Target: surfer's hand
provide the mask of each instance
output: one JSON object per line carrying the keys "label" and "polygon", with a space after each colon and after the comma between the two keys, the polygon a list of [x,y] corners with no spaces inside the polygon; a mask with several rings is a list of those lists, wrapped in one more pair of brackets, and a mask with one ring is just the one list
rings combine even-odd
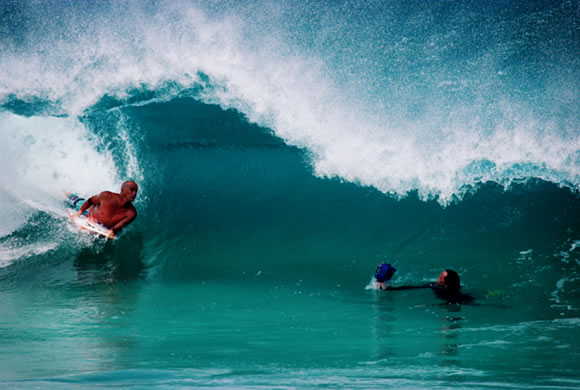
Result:
{"label": "surfer's hand", "polygon": [[115,234],[113,230],[111,229],[107,235],[106,237],[109,239],[113,239],[115,238]]}
{"label": "surfer's hand", "polygon": [[74,214],[74,217],[80,218],[82,214],[80,210]]}

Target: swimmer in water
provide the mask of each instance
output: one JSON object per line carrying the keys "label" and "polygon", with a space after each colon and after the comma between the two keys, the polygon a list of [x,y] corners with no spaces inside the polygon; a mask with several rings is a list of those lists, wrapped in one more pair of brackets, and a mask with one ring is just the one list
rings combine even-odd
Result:
{"label": "swimmer in water", "polygon": [[437,281],[422,285],[412,286],[401,286],[395,287],[389,286],[386,282],[391,279],[396,269],[389,264],[383,264],[377,267],[375,274],[376,284],[376,288],[382,290],[402,290],[426,288],[432,288],[437,297],[449,303],[459,303],[468,304],[473,302],[474,298],[470,295],[461,293],[460,277],[456,272],[450,269],[444,270],[437,279]]}

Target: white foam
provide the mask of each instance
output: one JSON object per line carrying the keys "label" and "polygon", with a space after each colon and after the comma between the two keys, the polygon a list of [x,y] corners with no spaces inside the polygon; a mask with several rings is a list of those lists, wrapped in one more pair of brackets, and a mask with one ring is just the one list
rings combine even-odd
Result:
{"label": "white foam", "polygon": [[33,212],[40,210],[57,215],[64,215],[62,204],[64,197],[64,191],[74,191],[84,195],[91,195],[107,189],[116,191],[120,186],[120,180],[117,175],[117,170],[107,150],[97,150],[98,142],[78,120],[73,118],[35,117],[27,118],[7,113],[0,113],[0,137],[3,141],[0,146],[0,236],[8,234],[24,223]]}
{"label": "white foam", "polygon": [[[273,27],[289,11],[282,5],[260,4],[260,17],[234,9],[205,12],[195,6],[178,1],[147,10],[137,4],[111,5],[84,19],[81,13],[55,23],[39,16],[39,31],[31,31],[27,47],[0,58],[0,98],[36,96],[58,102],[64,111],[74,116],[80,114],[106,94],[124,97],[131,88],[159,89],[171,81],[175,87],[166,91],[167,98],[201,81],[198,72],[209,75],[212,87],[205,88],[202,97],[205,101],[240,110],[252,121],[271,128],[288,143],[310,150],[314,174],[323,177],[338,177],[400,196],[417,189],[422,198],[437,197],[443,205],[465,192],[465,185],[492,180],[507,185],[513,180],[533,176],[576,188],[580,187],[580,136],[576,117],[548,118],[539,115],[529,101],[518,100],[499,88],[507,73],[490,68],[489,58],[473,65],[466,74],[447,74],[440,69],[421,79],[422,84],[412,84],[413,73],[399,75],[401,80],[374,80],[375,84],[384,85],[394,96],[365,94],[363,79],[372,73],[360,65],[352,67],[349,78],[345,79],[348,70],[338,67],[319,53],[299,44],[281,28]],[[476,103],[459,99],[453,103],[433,101],[447,93],[485,87]],[[561,98],[564,112],[567,106],[573,111],[578,88],[567,86],[568,96]],[[392,65],[402,53],[388,47],[391,58],[366,58]],[[432,97],[414,94],[414,87],[426,87],[440,94]],[[411,105],[419,99],[421,115],[412,115]],[[444,37],[435,36],[429,51],[436,50]],[[493,106],[493,118],[488,118],[487,106]],[[403,41],[403,50],[411,48]]]}
{"label": "white foam", "polygon": [[27,245],[23,247],[11,247],[4,244],[0,244],[0,268],[5,267],[11,264],[15,261],[27,257],[42,254],[54,249],[57,245],[54,243],[42,243],[36,244]]}

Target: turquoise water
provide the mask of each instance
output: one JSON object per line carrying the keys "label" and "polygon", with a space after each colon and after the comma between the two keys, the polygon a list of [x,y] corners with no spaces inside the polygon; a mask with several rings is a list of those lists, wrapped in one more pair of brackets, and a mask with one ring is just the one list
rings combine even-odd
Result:
{"label": "turquoise water", "polygon": [[[128,283],[104,284],[77,283],[73,286],[33,289],[24,298],[21,293],[18,299],[24,307],[17,313],[3,319],[3,323],[22,322],[18,329],[2,340],[4,386],[57,388],[96,384],[108,386],[157,386],[290,387],[356,387],[399,386],[413,388],[456,386],[466,388],[505,386],[524,387],[575,387],[575,370],[565,363],[573,348],[570,338],[577,337],[577,319],[541,319],[514,314],[515,307],[418,307],[414,305],[434,302],[418,292],[401,296],[380,296],[375,293],[344,294],[339,291],[319,292],[293,286],[232,285],[215,283]],[[25,354],[27,365],[19,360]],[[568,342],[559,344],[564,337]]]}
{"label": "turquoise water", "polygon": [[[493,4],[458,2],[356,2],[205,4],[197,2],[47,3],[7,1],[0,5],[0,302],[0,388],[418,388],[579,388],[580,258],[580,147],[578,102],[578,3],[511,2]],[[112,243],[77,230],[67,221],[63,190],[88,196],[104,190],[117,191],[127,177],[138,181],[137,220]],[[377,291],[372,288],[373,269],[384,260],[397,266],[393,285],[420,284],[435,280],[445,267],[459,271],[464,291],[477,299],[474,305],[445,305],[429,290]]]}

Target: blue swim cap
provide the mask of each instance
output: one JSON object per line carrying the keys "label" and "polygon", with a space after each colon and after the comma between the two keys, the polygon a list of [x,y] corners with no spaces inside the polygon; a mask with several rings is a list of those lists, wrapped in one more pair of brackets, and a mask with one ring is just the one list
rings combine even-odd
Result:
{"label": "blue swim cap", "polygon": [[375,277],[378,282],[384,282],[390,280],[396,271],[396,269],[389,264],[383,263],[377,267],[375,274]]}

